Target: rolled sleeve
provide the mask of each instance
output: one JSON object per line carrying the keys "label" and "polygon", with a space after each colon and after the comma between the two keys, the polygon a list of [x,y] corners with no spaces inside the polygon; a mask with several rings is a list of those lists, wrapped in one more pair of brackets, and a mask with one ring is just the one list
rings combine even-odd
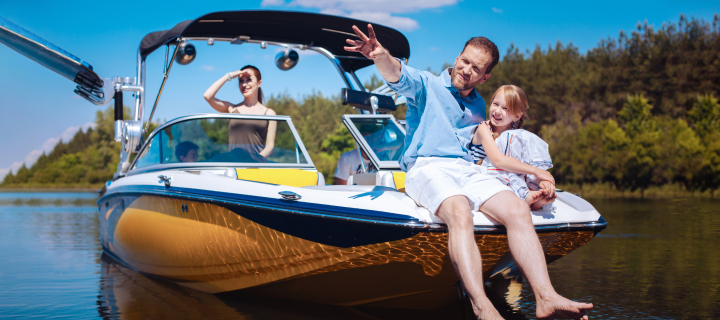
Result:
{"label": "rolled sleeve", "polygon": [[344,180],[348,180],[351,174],[351,170],[348,161],[347,157],[343,154],[338,161],[338,163],[335,172],[334,177],[337,178]]}
{"label": "rolled sleeve", "polygon": [[388,82],[388,86],[394,91],[404,96],[408,99],[415,101],[417,101],[419,96],[425,91],[425,82],[426,80],[423,76],[422,72],[415,69],[404,64],[401,60],[396,58],[401,63],[401,75],[398,82],[392,83]]}
{"label": "rolled sleeve", "polygon": [[468,151],[474,134],[476,129],[477,129],[477,126],[470,126],[472,127],[467,127],[458,129],[457,132],[457,136],[459,141],[461,145],[465,151]]}

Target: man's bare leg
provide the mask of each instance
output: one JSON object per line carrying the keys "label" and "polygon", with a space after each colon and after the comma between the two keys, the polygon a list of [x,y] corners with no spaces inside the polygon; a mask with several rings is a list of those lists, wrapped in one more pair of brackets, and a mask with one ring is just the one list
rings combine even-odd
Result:
{"label": "man's bare leg", "polygon": [[449,255],[453,265],[463,284],[465,289],[469,296],[473,306],[473,311],[478,319],[502,319],[502,318],[487,297],[484,290],[484,282],[482,278],[482,262],[480,252],[475,241],[471,208],[466,197],[457,195],[444,200],[436,214],[446,222],[449,236],[448,247]]}
{"label": "man's bare leg", "polygon": [[509,246],[514,259],[535,293],[537,303],[536,316],[540,319],[589,319],[586,314],[594,305],[587,303],[580,303],[569,300],[556,293],[550,281],[542,248],[533,225],[528,205],[513,193],[509,191],[502,191],[491,198],[481,205],[480,210],[505,226],[507,230]]}

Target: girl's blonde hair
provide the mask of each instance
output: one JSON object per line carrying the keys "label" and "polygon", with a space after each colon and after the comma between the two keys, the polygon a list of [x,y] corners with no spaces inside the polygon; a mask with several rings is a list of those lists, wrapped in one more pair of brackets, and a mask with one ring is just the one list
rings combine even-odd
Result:
{"label": "girl's blonde hair", "polygon": [[[523,120],[527,115],[527,111],[529,107],[527,96],[523,90],[517,86],[513,85],[502,85],[493,95],[490,101],[493,101],[496,96],[502,92],[505,96],[506,107],[511,115],[513,116],[519,113],[523,113],[520,119],[514,124],[513,129],[518,129],[522,127],[524,120]],[[493,139],[500,135],[493,131]]]}

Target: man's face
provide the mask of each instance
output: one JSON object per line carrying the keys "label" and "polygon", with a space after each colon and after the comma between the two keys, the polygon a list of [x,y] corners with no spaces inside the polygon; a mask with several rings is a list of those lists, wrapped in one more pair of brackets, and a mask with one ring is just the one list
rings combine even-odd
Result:
{"label": "man's face", "polygon": [[193,149],[191,149],[187,154],[186,156],[180,156],[181,163],[182,162],[188,162],[186,163],[192,162],[196,162],[198,157],[197,150]]}
{"label": "man's face", "polygon": [[484,49],[478,48],[471,46],[467,46],[463,52],[456,58],[452,71],[451,78],[453,86],[460,92],[469,90],[473,88],[478,84],[484,83],[490,77],[490,73],[486,74],[486,67],[490,65],[492,58]]}

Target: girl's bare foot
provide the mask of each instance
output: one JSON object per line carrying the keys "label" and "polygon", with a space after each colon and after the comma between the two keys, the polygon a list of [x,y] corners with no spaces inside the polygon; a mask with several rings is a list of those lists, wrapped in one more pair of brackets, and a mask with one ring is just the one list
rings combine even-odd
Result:
{"label": "girl's bare foot", "polygon": [[536,315],[538,319],[579,319],[588,320],[589,318],[587,314],[593,307],[592,303],[585,303],[575,302],[556,294],[553,298],[544,300],[537,300],[537,310]]}
{"label": "girl's bare foot", "polygon": [[535,210],[539,209],[548,204],[552,203],[556,200],[557,196],[557,194],[553,195],[553,197],[548,197],[543,195],[540,199],[535,202],[531,204],[531,209]]}
{"label": "girl's bare foot", "polygon": [[540,201],[543,197],[544,199],[544,195],[542,191],[529,191],[528,195],[526,196],[525,201],[529,206],[532,206],[535,202]]}

